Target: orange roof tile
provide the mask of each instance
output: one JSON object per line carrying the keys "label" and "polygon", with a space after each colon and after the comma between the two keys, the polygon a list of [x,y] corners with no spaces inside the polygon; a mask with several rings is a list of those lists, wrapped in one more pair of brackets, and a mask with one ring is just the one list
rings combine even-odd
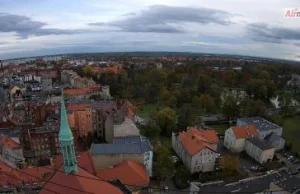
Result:
{"label": "orange roof tile", "polygon": [[218,138],[216,132],[213,130],[199,130],[194,128],[190,128],[185,132],[183,132],[179,133],[179,137],[182,143],[183,147],[187,150],[190,155],[193,155],[197,153],[203,149],[203,148],[207,148],[215,152],[217,151],[213,149],[210,144],[214,144],[218,142]]}
{"label": "orange roof tile", "polygon": [[[60,172],[64,170],[62,166],[51,178],[44,186],[44,188],[63,194],[67,194],[69,193],[76,194],[80,194],[84,193],[82,191],[89,193],[100,194],[122,194],[123,192],[119,189],[116,187],[104,181],[99,181],[101,180],[97,177],[91,174],[79,167],[78,166],[78,171],[76,174],[72,174],[68,175],[62,172]],[[42,189],[40,193],[41,194],[51,194],[53,193],[47,190],[43,189]],[[72,187],[73,189],[62,187],[65,186]],[[53,184],[54,182],[60,185]],[[90,177],[88,178],[83,178],[85,177]],[[80,191],[75,191],[77,190],[82,190]],[[75,175],[80,175],[78,176]]]}
{"label": "orange roof tile", "polygon": [[[78,166],[92,174],[96,174],[92,160],[91,156],[89,152],[81,152],[77,155],[79,155],[77,158],[77,164]],[[53,159],[54,168],[58,169],[59,168],[62,166],[62,161],[63,163],[62,156],[63,155],[60,155]]]}
{"label": "orange roof tile", "polygon": [[127,160],[115,166],[114,168],[100,171],[97,175],[101,180],[105,180],[107,181],[111,180],[116,179],[120,180],[123,183],[127,185],[134,186],[144,186],[148,184],[149,182],[149,178],[147,174],[147,172],[144,166],[138,163],[133,161]]}
{"label": "orange roof tile", "polygon": [[68,104],[67,106],[67,110],[70,111],[80,111],[85,110],[88,106],[89,108],[89,104]]}
{"label": "orange roof tile", "polygon": [[87,88],[78,88],[74,89],[68,89],[64,90],[64,94],[69,95],[82,95],[87,94],[89,93],[89,89]]}
{"label": "orange roof tile", "polygon": [[253,125],[246,125],[248,126],[239,127],[235,126],[231,127],[232,130],[236,138],[244,138],[253,137],[251,136],[257,137],[259,135],[257,130],[255,126]]}

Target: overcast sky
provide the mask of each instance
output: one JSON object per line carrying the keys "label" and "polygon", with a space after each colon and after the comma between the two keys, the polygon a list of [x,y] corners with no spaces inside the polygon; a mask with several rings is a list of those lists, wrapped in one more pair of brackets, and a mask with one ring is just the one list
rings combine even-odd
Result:
{"label": "overcast sky", "polygon": [[284,18],[285,12],[287,8],[300,10],[299,0],[163,0],[153,0],[149,1],[141,0],[32,0],[28,1],[20,0],[0,0],[0,59],[29,56],[83,52],[145,51],[176,51],[237,54],[289,59],[300,61],[300,18]]}

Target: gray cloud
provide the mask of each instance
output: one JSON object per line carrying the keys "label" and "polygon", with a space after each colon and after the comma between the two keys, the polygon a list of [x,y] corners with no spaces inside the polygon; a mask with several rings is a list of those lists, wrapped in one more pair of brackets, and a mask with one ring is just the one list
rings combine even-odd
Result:
{"label": "gray cloud", "polygon": [[24,38],[28,37],[30,35],[36,35],[38,36],[54,34],[53,35],[63,34],[78,33],[81,31],[71,30],[73,31],[67,30],[55,29],[51,28],[47,29],[48,28],[44,28],[47,24],[43,22],[37,21],[35,21],[30,18],[26,16],[17,15],[11,14],[0,13],[0,32],[15,32],[17,33],[19,37]]}
{"label": "gray cloud", "polygon": [[[284,41],[296,41],[300,40],[300,29],[290,29],[282,27],[273,27],[268,25],[264,23],[256,23],[252,24],[248,24],[247,28],[247,32],[251,39],[257,41],[265,42],[278,43],[284,43]],[[300,46],[299,42],[294,44]]]}
{"label": "gray cloud", "polygon": [[197,8],[183,7],[160,5],[154,5],[145,10],[143,10],[137,13],[131,13],[124,19],[114,21],[105,23],[101,22],[91,23],[89,25],[101,26],[105,25],[110,26],[117,27],[124,31],[131,32],[147,32],[170,33],[179,33],[184,31],[183,29],[178,27],[178,24],[187,23],[191,23],[208,24],[212,23],[222,25],[227,25],[231,24],[230,18],[234,15],[227,12],[221,10],[204,8]]}

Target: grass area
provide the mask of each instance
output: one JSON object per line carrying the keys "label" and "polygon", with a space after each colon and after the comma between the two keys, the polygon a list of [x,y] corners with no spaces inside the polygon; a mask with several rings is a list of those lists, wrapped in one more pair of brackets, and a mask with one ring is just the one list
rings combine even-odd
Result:
{"label": "grass area", "polygon": [[220,134],[225,134],[225,130],[226,130],[230,127],[228,123],[222,123],[224,124],[220,124],[208,125],[207,126],[217,131],[219,135]]}
{"label": "grass area", "polygon": [[139,105],[137,108],[137,112],[138,116],[139,116],[146,119],[147,118],[148,118],[150,113],[156,111],[159,106],[160,105],[154,104],[146,104],[142,105]]}
{"label": "grass area", "polygon": [[300,143],[299,139],[300,135],[300,115],[296,115],[298,116],[284,118],[283,131],[283,135],[286,140],[292,143],[292,149],[300,154]]}

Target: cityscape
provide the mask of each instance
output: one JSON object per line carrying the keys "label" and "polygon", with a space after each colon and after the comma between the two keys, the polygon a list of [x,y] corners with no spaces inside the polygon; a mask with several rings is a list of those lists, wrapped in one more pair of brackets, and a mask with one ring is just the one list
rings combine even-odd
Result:
{"label": "cityscape", "polygon": [[0,193],[11,194],[160,194],[165,193],[210,194],[214,193],[293,194],[300,193],[300,39],[299,20],[297,16],[297,0],[284,1],[230,0],[226,3],[220,1],[188,0],[141,2],[135,0],[119,1],[77,0],[71,1],[35,1],[29,2],[0,0]]}

